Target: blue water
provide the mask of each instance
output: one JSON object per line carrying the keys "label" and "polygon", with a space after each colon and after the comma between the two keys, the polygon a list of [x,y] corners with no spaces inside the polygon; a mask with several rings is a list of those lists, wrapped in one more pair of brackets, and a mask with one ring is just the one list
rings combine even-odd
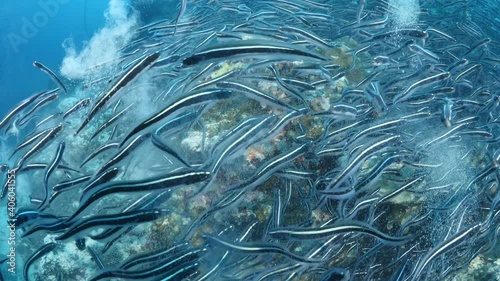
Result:
{"label": "blue water", "polygon": [[65,55],[62,43],[68,38],[73,38],[77,48],[81,48],[84,42],[90,38],[104,23],[103,13],[107,6],[107,1],[77,0],[42,0],[38,1],[22,0],[20,1],[1,1],[0,6],[0,70],[0,115],[3,116],[11,108],[21,100],[31,95],[35,92],[55,86],[46,75],[41,75],[41,71],[32,66],[32,62],[36,60],[57,72]]}

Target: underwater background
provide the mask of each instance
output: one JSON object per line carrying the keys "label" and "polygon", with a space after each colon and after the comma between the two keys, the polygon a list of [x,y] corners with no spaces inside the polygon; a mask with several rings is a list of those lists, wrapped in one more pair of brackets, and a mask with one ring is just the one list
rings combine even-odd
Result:
{"label": "underwater background", "polygon": [[30,1],[0,2],[0,179],[2,184],[0,222],[0,280],[462,280],[500,280],[500,54],[500,0],[479,1],[369,0],[345,1],[323,0],[194,1],[190,0],[50,0]]}

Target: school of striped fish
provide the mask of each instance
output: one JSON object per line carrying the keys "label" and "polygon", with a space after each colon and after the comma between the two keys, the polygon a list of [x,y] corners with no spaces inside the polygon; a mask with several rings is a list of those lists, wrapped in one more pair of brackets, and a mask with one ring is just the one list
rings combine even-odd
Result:
{"label": "school of striped fish", "polygon": [[[86,81],[69,81],[36,60],[33,64],[57,84],[58,88],[37,93],[20,103],[0,120],[0,131],[12,145],[3,144],[2,177],[14,173],[20,186],[24,180],[33,190],[28,194],[16,194],[26,202],[17,209],[18,248],[23,254],[18,270],[19,280],[409,280],[446,280],[466,270],[472,260],[498,250],[500,211],[500,21],[496,17],[500,6],[494,1],[421,1],[413,22],[403,22],[396,16],[405,12],[402,1],[379,0],[339,1],[318,0],[192,1],[178,1],[175,17],[141,24],[117,58],[95,66]],[[9,187],[7,179],[0,195],[5,198]]]}

